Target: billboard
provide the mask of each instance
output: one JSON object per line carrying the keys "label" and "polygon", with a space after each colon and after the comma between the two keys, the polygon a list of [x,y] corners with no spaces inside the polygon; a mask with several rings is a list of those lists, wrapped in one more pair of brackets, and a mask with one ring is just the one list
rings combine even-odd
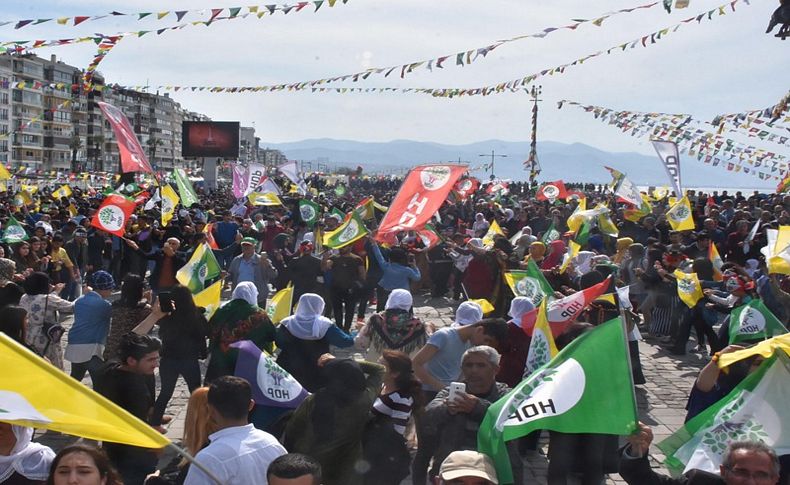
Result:
{"label": "billboard", "polygon": [[182,157],[210,157],[237,158],[239,154],[239,136],[240,122],[203,121],[184,121],[182,128]]}

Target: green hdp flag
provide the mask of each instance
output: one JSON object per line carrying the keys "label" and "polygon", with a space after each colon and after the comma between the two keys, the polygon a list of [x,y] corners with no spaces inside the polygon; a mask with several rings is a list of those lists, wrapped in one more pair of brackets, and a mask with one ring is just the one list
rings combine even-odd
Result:
{"label": "green hdp flag", "polygon": [[787,404],[790,400],[790,356],[778,349],[772,357],[764,361],[758,369],[749,375],[726,396],[690,420],[680,429],[657,445],[666,456],[665,464],[672,474],[681,474],[684,470],[697,469],[717,473],[728,444],[734,441],[760,441],[773,448],[779,456],[790,453],[790,415],[787,411]]}
{"label": "green hdp flag", "polygon": [[340,197],[346,194],[346,186],[342,184],[338,184],[335,188],[334,191],[336,196]]}
{"label": "green hdp flag", "polygon": [[187,176],[182,169],[175,169],[174,172],[176,182],[181,203],[184,207],[189,208],[194,204],[199,202],[198,196],[195,192],[193,187]]}
{"label": "green hdp flag", "polygon": [[312,226],[318,221],[320,212],[320,206],[314,202],[309,200],[303,199],[299,201],[299,208],[300,216],[303,221],[310,226]]}
{"label": "green hdp flag", "polygon": [[536,307],[539,306],[544,297],[548,297],[547,303],[553,300],[553,289],[532,259],[527,262],[527,270],[520,270],[505,272],[505,280],[515,296],[523,296],[529,298]]}
{"label": "green hdp flag", "polygon": [[547,230],[543,235],[541,240],[546,246],[555,240],[560,239],[560,232],[556,228],[553,221],[550,226]]}
{"label": "green hdp flag", "polygon": [[221,275],[221,269],[211,249],[206,242],[196,248],[192,256],[186,264],[177,272],[176,277],[178,282],[188,287],[193,294],[195,294],[205,289],[205,282]]}
{"label": "green hdp flag", "polygon": [[332,248],[339,248],[352,243],[366,235],[369,232],[360,216],[356,211],[352,211],[347,219],[336,229],[328,233],[323,236],[323,245]]}
{"label": "green hdp flag", "polygon": [[11,244],[28,240],[28,236],[25,230],[13,216],[9,216],[9,219],[6,225],[3,235],[3,242]]}
{"label": "green hdp flag", "polygon": [[576,243],[582,246],[588,242],[590,234],[591,222],[585,220],[575,235],[573,239]]}
{"label": "green hdp flag", "polygon": [[478,431],[478,450],[493,459],[500,483],[513,483],[512,473],[505,442],[527,435],[534,430],[544,429],[567,433],[588,433],[628,435],[636,429],[638,419],[624,326],[620,318],[615,318],[583,334],[567,346],[550,361],[489,407]]}
{"label": "green hdp flag", "polygon": [[331,211],[330,209],[330,214],[333,215],[339,216],[341,221],[345,219],[345,214],[339,209],[335,207],[332,207]]}
{"label": "green hdp flag", "polygon": [[788,331],[779,320],[765,305],[762,300],[756,299],[735,309],[731,313],[729,328],[729,342],[733,344],[746,341],[757,340],[762,340],[787,333]]}

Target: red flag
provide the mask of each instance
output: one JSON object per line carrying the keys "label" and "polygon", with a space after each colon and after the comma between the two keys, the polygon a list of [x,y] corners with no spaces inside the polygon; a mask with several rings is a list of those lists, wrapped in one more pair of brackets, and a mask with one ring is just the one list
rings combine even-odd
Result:
{"label": "red flag", "polygon": [[104,102],[99,102],[100,109],[111,124],[116,139],[120,154],[121,162],[121,172],[125,173],[130,172],[152,172],[152,169],[148,161],[144,151],[137,138],[132,127],[127,118],[119,108]]}
{"label": "red flag", "polygon": [[498,192],[502,192],[503,194],[508,192],[508,182],[496,181],[498,182],[493,182],[488,185],[486,189],[486,194],[492,195]]}
{"label": "red flag", "polygon": [[562,180],[558,180],[553,182],[549,182],[540,187],[536,196],[537,200],[547,200],[552,201],[559,199],[565,199],[569,196]]}
{"label": "red flag", "polygon": [[211,249],[220,249],[215,239],[213,234],[213,230],[214,222],[206,224],[204,228],[204,233],[206,233],[206,239]]}
{"label": "red flag", "polygon": [[141,192],[135,195],[134,202],[135,205],[139,205],[143,204],[150,198],[150,194],[146,191],[141,191]]}
{"label": "red flag", "polygon": [[126,223],[135,208],[135,203],[120,195],[114,194],[110,194],[105,199],[91,221],[91,225],[103,231],[122,237],[124,236]]}
{"label": "red flag", "polygon": [[429,224],[426,224],[425,227],[416,231],[417,236],[421,239],[424,245],[426,250],[431,248],[437,245],[442,240],[440,235],[438,234],[433,226]]}
{"label": "red flag", "polygon": [[[561,299],[550,302],[547,307],[547,317],[552,333],[555,338],[563,333],[570,324],[574,322],[585,308],[593,301],[606,292],[610,285],[611,277],[600,283]],[[537,319],[537,308],[532,311],[526,313],[522,316],[521,327],[526,334],[531,336]]]}
{"label": "red flag", "polygon": [[456,182],[467,169],[466,165],[422,165],[412,169],[407,176],[379,226],[375,240],[392,244],[396,233],[400,231],[414,230],[425,225],[445,201],[450,191],[454,186]]}
{"label": "red flag", "polygon": [[475,192],[476,192],[479,187],[480,183],[477,179],[472,177],[468,177],[460,180],[455,184],[454,190],[462,201],[466,199]]}

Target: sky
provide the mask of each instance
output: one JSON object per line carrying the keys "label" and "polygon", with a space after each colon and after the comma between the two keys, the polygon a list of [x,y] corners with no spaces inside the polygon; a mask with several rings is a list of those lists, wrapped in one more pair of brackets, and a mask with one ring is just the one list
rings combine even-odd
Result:
{"label": "sky", "polygon": [[[571,23],[571,19],[594,18],[610,11],[646,4],[650,0],[563,0],[556,2],[529,0],[349,0],[345,5],[339,0],[333,9],[325,5],[315,14],[309,5],[302,12],[234,20],[122,40],[98,68],[108,82],[126,85],[205,85],[228,86],[291,83],[357,72],[366,68],[408,63],[485,46],[495,41]],[[788,91],[790,43],[764,33],[773,10],[779,5],[775,0],[751,0],[751,6],[739,1],[735,11],[698,24],[693,22],[654,44],[592,59],[559,75],[538,79],[543,89],[538,134],[540,140],[587,144],[607,151],[654,153],[648,140],[633,138],[571,106],[558,110],[556,102],[562,99],[632,111],[683,112],[707,121],[719,113],[739,112],[773,105]],[[171,93],[183,106],[221,120],[238,120],[244,125],[254,125],[263,144],[323,137],[364,141],[414,140],[461,144],[490,139],[521,141],[530,139],[530,101],[526,93],[515,93],[447,99],[418,94],[340,94],[286,93],[215,94],[205,93]],[[500,46],[484,59],[460,68],[449,59],[445,70],[418,70],[405,78],[373,76],[366,81],[344,85],[358,87],[478,87],[508,81],[638,38],[720,5],[724,0],[690,0],[690,7],[667,14],[661,6],[609,18],[599,28],[589,23],[539,39],[527,39]],[[0,3],[0,20],[105,14],[112,10],[135,12],[247,6],[225,0],[41,1]],[[109,34],[177,25],[173,14],[162,20],[137,21],[135,17],[113,17],[72,27],[50,22],[15,30],[11,24],[0,28],[0,40],[53,39],[98,33]],[[38,50],[40,56],[54,54],[69,64],[87,67],[96,49],[91,43]],[[745,141],[767,148],[783,148],[751,138]],[[183,21],[209,18],[191,12]]]}

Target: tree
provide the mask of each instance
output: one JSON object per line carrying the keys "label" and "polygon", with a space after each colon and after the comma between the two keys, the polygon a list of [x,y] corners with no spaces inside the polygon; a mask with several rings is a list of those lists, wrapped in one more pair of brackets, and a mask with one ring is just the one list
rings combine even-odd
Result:
{"label": "tree", "polygon": [[72,136],[69,142],[69,147],[71,150],[72,157],[71,160],[71,172],[80,172],[78,165],[77,158],[78,151],[83,147],[82,139],[76,131]]}
{"label": "tree", "polygon": [[164,145],[164,141],[158,138],[154,135],[149,135],[149,136],[146,142],[149,150],[149,161],[152,166],[156,166],[155,158],[156,152],[156,147]]}

